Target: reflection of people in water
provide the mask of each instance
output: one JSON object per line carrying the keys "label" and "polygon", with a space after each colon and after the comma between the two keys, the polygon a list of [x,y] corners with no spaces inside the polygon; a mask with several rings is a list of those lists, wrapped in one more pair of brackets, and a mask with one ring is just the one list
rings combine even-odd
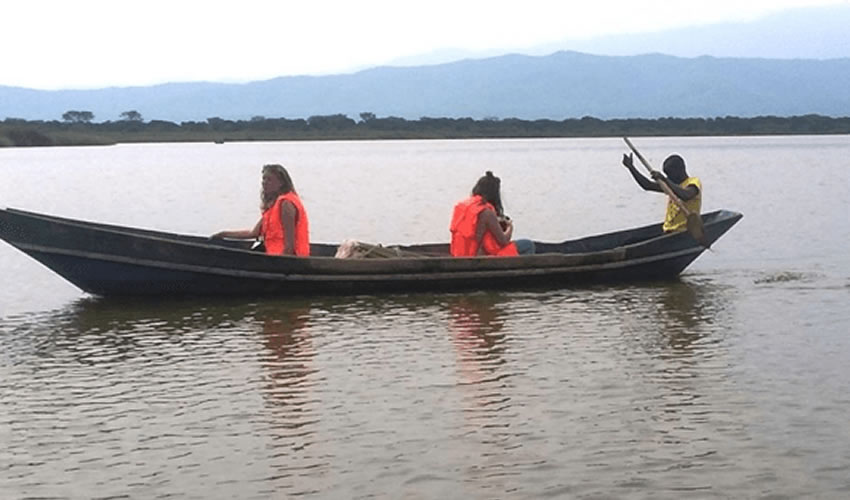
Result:
{"label": "reflection of people in water", "polygon": [[464,295],[451,302],[449,306],[450,325],[461,371],[464,382],[472,384],[483,382],[494,377],[502,366],[502,359],[505,349],[505,335],[499,333],[504,325],[504,316],[496,306],[492,295]]}
{"label": "reflection of people in water", "polygon": [[517,414],[512,409],[512,381],[509,375],[513,369],[505,360],[507,352],[507,336],[503,331],[508,316],[500,307],[498,302],[501,296],[497,294],[473,294],[454,297],[448,305],[450,331],[457,358],[458,373],[457,390],[462,398],[460,410],[465,421],[464,444],[466,452],[481,458],[463,470],[472,484],[488,484],[482,492],[483,497],[491,497],[504,470],[504,464],[516,459],[515,453],[522,440],[516,433],[508,430],[516,422]]}
{"label": "reflection of people in water", "polygon": [[663,308],[662,321],[663,329],[661,333],[665,336],[667,344],[672,348],[678,351],[690,351],[695,343],[706,335],[713,326],[713,319],[717,312],[711,310],[715,304],[706,294],[708,290],[704,287],[680,281],[662,285],[662,292],[659,305]]}
{"label": "reflection of people in water", "polygon": [[310,361],[315,354],[306,330],[309,319],[309,308],[294,308],[283,307],[258,311],[257,318],[262,326],[262,337],[270,356],[263,359],[263,365],[268,371],[271,382],[269,393],[274,403],[287,404],[303,392],[303,386],[308,383],[308,377],[313,371],[310,367]]}
{"label": "reflection of people in water", "polygon": [[277,435],[272,446],[288,453],[307,448],[316,443],[316,423],[318,419],[311,390],[315,383],[315,368],[311,365],[315,354],[310,335],[310,306],[294,307],[290,304],[275,303],[274,306],[258,310],[255,318],[262,329],[260,333],[267,352],[260,360],[261,366],[268,375],[260,389],[266,405],[267,421]]}

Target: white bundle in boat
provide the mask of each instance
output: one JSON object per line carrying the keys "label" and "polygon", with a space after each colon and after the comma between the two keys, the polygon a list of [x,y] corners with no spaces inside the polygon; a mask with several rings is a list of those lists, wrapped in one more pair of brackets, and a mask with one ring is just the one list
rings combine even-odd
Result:
{"label": "white bundle in boat", "polygon": [[336,258],[388,258],[411,257],[421,257],[422,255],[412,252],[402,250],[396,247],[385,247],[380,244],[372,244],[350,239],[345,239],[339,246],[335,255]]}

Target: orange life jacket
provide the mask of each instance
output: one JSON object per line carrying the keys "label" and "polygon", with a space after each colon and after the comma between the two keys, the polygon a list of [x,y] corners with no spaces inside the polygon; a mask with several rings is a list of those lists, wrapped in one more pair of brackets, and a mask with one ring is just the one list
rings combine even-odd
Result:
{"label": "orange life jacket", "polygon": [[284,251],[285,237],[281,216],[281,204],[285,201],[290,201],[296,208],[295,220],[294,253],[298,256],[310,256],[309,227],[307,214],[299,198],[295,192],[290,192],[279,196],[273,205],[263,213],[261,230],[267,254],[282,255]]}
{"label": "orange life jacket", "polygon": [[506,246],[501,246],[491,232],[485,232],[481,242],[476,239],[476,231],[480,213],[487,209],[495,211],[494,207],[479,195],[475,195],[461,201],[455,205],[450,226],[452,237],[450,247],[450,252],[452,256],[460,257],[465,256],[478,256],[479,247],[483,248],[485,254],[500,256],[517,256],[518,252],[515,243],[509,242]]}

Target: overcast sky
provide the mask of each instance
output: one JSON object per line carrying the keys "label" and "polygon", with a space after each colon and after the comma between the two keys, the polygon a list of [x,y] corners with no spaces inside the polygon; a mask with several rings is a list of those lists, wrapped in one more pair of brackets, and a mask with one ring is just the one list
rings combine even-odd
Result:
{"label": "overcast sky", "polygon": [[45,89],[146,85],[174,81],[211,81],[242,82],[288,75],[341,73],[446,49],[517,52],[543,44],[615,34],[651,32],[696,25],[749,21],[795,7],[847,4],[849,0],[646,0],[509,0],[437,0],[417,1],[391,0],[197,0],[148,0],[129,2],[114,0],[23,0],[4,2],[0,10],[0,84]]}

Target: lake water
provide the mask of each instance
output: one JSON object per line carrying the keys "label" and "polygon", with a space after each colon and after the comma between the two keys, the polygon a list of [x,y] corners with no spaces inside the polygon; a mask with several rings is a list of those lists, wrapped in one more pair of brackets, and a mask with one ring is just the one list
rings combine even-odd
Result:
{"label": "lake water", "polygon": [[[635,143],[656,166],[670,152],[680,152],[704,185],[704,212],[725,207],[745,216],[675,282],[530,291],[261,299],[106,300],[88,296],[3,242],[0,251],[0,498],[684,498],[847,498],[850,494],[850,201],[850,137],[636,138]],[[260,165],[274,161],[287,165],[310,214],[313,241],[336,242],[349,238],[386,244],[447,241],[451,207],[487,169],[501,176],[506,209],[516,223],[516,236],[555,241],[651,223],[663,217],[664,197],[641,191],[618,161],[626,148],[620,139],[510,140],[116,145],[112,147],[0,149],[0,205],[104,222],[199,234],[250,226],[257,220]]]}

